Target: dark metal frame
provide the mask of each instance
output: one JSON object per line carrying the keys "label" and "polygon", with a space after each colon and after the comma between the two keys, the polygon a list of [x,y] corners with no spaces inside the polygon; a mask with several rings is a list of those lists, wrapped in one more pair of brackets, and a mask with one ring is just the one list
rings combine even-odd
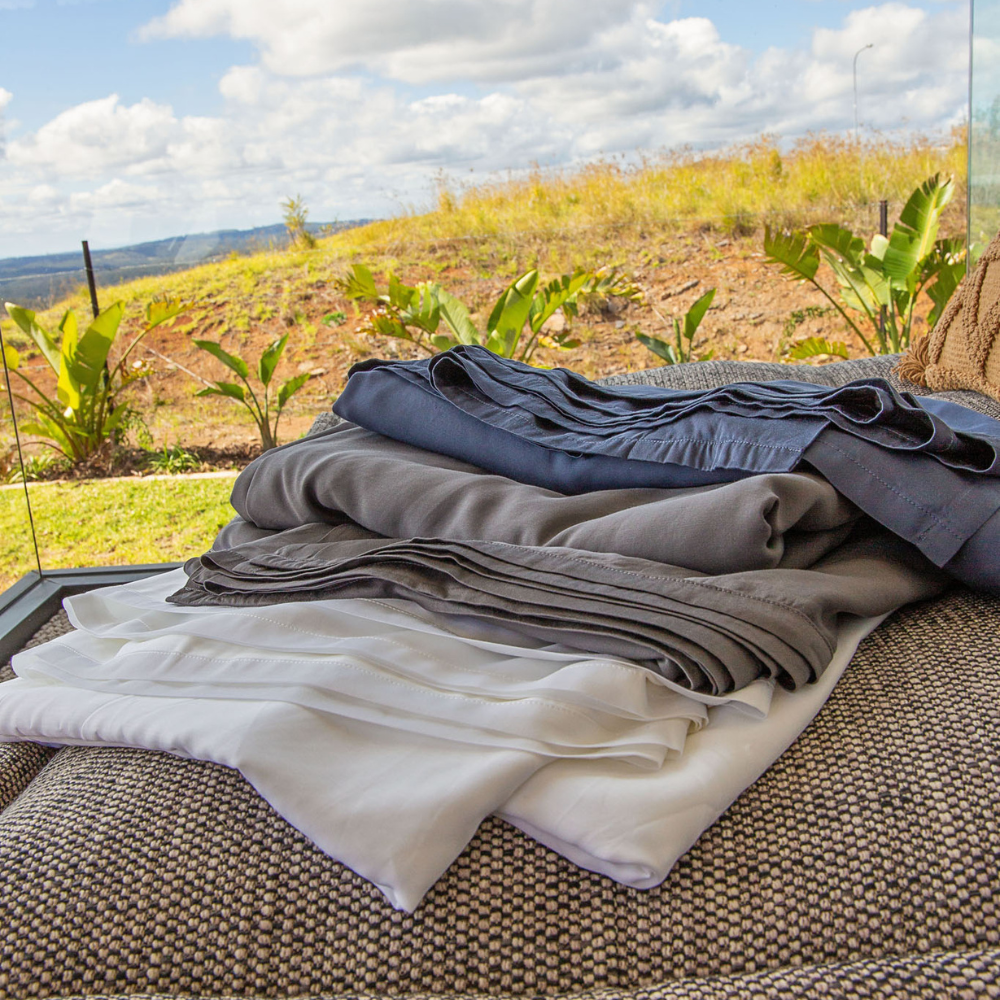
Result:
{"label": "dark metal frame", "polygon": [[5,662],[27,642],[35,631],[58,611],[65,597],[92,589],[129,583],[180,567],[184,563],[166,563],[103,567],[92,567],[30,573],[0,595],[0,663]]}

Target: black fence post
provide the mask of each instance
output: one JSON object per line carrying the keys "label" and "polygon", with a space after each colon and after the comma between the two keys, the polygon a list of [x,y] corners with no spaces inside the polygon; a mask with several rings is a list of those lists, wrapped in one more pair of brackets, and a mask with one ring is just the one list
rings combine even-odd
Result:
{"label": "black fence post", "polygon": [[98,303],[94,272],[88,242],[87,240],[83,240],[82,244],[84,260],[90,295],[92,311],[95,320],[98,316],[100,311]]}
{"label": "black fence post", "polygon": [[[888,201],[884,199],[879,201],[879,232],[884,237],[888,237]],[[886,307],[882,306],[880,310],[879,329],[884,338],[887,315]]]}

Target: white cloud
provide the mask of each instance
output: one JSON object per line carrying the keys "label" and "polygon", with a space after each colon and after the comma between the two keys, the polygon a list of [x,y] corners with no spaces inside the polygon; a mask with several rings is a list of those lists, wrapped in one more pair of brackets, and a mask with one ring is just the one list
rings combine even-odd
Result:
{"label": "white cloud", "polygon": [[793,136],[824,128],[840,131],[853,122],[852,58],[860,45],[871,41],[876,48],[862,56],[870,61],[859,64],[859,111],[862,122],[888,131],[906,122],[913,128],[935,129],[962,117],[967,93],[967,23],[951,9],[934,15],[894,2],[849,13],[841,30],[816,30],[809,50],[771,49],[757,57],[723,40],[714,24],[706,18],[690,18],[662,23],[641,13],[594,38],[591,65],[581,70],[522,81],[515,89],[557,120],[574,125],[576,154],[685,144],[709,145],[746,138],[764,131]]}
{"label": "white cloud", "polygon": [[[126,105],[115,94],[69,108],[30,135],[9,130],[0,194],[4,209],[3,237],[13,246],[20,234],[95,231],[102,225],[128,228],[119,241],[222,226],[248,226],[276,221],[282,198],[302,192],[315,220],[383,214],[429,200],[437,171],[485,179],[493,172],[581,162],[596,155],[684,145],[710,146],[746,139],[766,130],[791,138],[819,128],[843,131],[853,125],[851,61],[859,46],[874,43],[859,59],[859,111],[864,124],[884,129],[941,127],[962,114],[966,95],[967,22],[953,3],[931,12],[896,1],[848,12],[841,28],[816,30],[808,47],[752,53],[727,41],[707,16],[665,20],[644,4],[621,0],[498,0],[493,6],[467,0],[374,0],[366,7],[315,0],[288,0],[280,5],[248,0],[180,0],[146,34],[195,35],[226,33],[253,40],[261,47],[261,63],[231,67],[218,82],[225,109],[215,117],[178,116],[172,107],[146,99]],[[373,79],[348,70],[365,63],[381,73]],[[418,99],[398,82],[424,81]],[[461,87],[426,82],[453,76],[466,80]],[[12,98],[0,89],[0,112]]]}
{"label": "white cloud", "polygon": [[233,66],[219,82],[219,90],[224,97],[230,100],[249,105],[255,104],[260,100],[266,80],[265,75],[258,66]]}
{"label": "white cloud", "polygon": [[94,190],[74,193],[69,196],[68,203],[70,210],[75,213],[87,213],[100,210],[142,210],[156,203],[163,193],[154,186],[132,184],[116,178]]}
{"label": "white cloud", "polygon": [[145,99],[131,106],[122,106],[116,93],[107,97],[77,105],[61,113],[32,135],[10,141],[6,152],[12,164],[44,169],[65,177],[94,177],[109,169],[147,162],[163,155],[168,137],[177,124],[170,107]]}
{"label": "white cloud", "polygon": [[266,0],[179,0],[166,14],[147,25],[141,33],[144,38],[229,36],[252,41],[260,47],[264,68],[281,75],[318,75],[363,66],[384,76],[413,83],[441,80],[470,79],[488,81],[509,80],[553,71],[585,49],[592,37],[645,6],[635,0],[476,0],[369,0],[365,3],[331,3],[326,0],[284,0],[279,4]]}
{"label": "white cloud", "polygon": [[56,188],[49,184],[42,184],[33,186],[27,193],[26,198],[29,203],[35,206],[54,206],[59,204],[63,196]]}

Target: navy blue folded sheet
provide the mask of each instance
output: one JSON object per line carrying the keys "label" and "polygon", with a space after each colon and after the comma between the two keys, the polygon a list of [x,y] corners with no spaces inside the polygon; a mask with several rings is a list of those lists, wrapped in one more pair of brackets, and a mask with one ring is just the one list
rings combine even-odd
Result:
{"label": "navy blue folded sheet", "polygon": [[[952,404],[940,404],[937,412],[923,406],[910,394],[897,392],[885,379],[863,379],[835,388],[787,380],[737,383],[708,390],[674,390],[644,385],[604,386],[564,369],[539,370],[476,346],[463,345],[428,359],[413,361],[368,360],[352,367],[348,385],[333,409],[340,415],[365,427],[374,414],[366,397],[377,393],[382,407],[390,394],[377,387],[388,375],[401,392],[405,382],[443,400],[466,415],[529,442],[571,455],[600,455],[710,471],[724,469],[763,472],[791,471],[822,429],[832,427],[895,451],[927,453],[951,468],[1000,477],[1000,424],[981,416],[974,426],[955,427],[946,412],[965,410]],[[417,433],[448,437],[452,429],[447,425],[416,429],[411,409],[390,437]],[[413,405],[418,397],[407,391],[407,403]]]}
{"label": "navy blue folded sheet", "polygon": [[954,403],[899,393],[883,379],[863,379],[838,388],[791,381],[738,383],[713,390],[675,390],[651,386],[602,386],[566,370],[537,370],[479,348],[463,346],[423,361],[367,361],[355,366],[334,411],[345,419],[391,438],[464,461],[515,480],[570,494],[627,487],[684,487],[731,481],[758,473],[813,467],[861,509],[964,582],[1000,593],[1000,422]]}
{"label": "navy blue folded sheet", "polygon": [[475,417],[458,408],[419,382],[385,369],[351,375],[346,389],[334,404],[334,412],[353,423],[396,440],[469,463],[514,480],[571,495],[607,489],[692,487],[735,481],[754,473],[740,469],[703,469],[675,463],[635,460],[597,453],[573,453],[551,448]]}

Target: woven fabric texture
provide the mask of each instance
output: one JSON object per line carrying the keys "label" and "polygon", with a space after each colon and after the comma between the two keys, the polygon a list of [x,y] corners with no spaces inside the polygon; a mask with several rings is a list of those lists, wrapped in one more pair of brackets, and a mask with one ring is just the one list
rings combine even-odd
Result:
{"label": "woven fabric texture", "polygon": [[973,272],[964,278],[945,308],[934,328],[926,338],[914,344],[904,357],[901,369],[906,375],[933,389],[972,389],[1000,400],[1000,233],[981,255]]}
{"label": "woven fabric texture", "polygon": [[[0,811],[6,808],[25,788],[56,751],[31,743],[0,744]],[[62,634],[70,628],[64,611],[60,611],[39,629],[24,646],[29,648]],[[12,679],[14,675],[9,662],[0,666],[0,682]]]}
{"label": "woven fabric texture", "polygon": [[[858,1000],[963,1000],[989,1000],[1000,996],[997,980],[1000,969],[1000,951],[989,950],[980,952],[955,952],[908,958],[792,968],[738,977],[720,977],[664,983],[627,994],[615,989],[588,990],[574,995],[574,1000],[616,1000],[625,996],[640,1000],[791,1000],[806,997],[836,998],[849,996]],[[480,1000],[477,994],[411,994],[413,1000]],[[131,994],[129,1000],[195,1000],[189,996],[162,994]],[[326,994],[301,1000],[348,1000],[344,995]],[[86,1000],[125,1000],[125,995],[104,995]],[[375,994],[348,995],[353,1000],[375,1000]],[[64,1000],[84,1000],[79,995]]]}
{"label": "woven fabric texture", "polygon": [[672,979],[756,973],[786,967],[1000,947],[1000,841],[996,827],[1000,808],[1000,602],[958,589],[932,604],[905,609],[867,639],[824,710],[792,748],[699,841],[660,888],[642,893],[578,869],[500,821],[488,820],[465,852],[413,916],[393,911],[375,889],[325,856],[274,814],[237,773],[215,765],[136,750],[71,748],[59,751],[0,817],[0,997],[141,992],[283,996],[352,992],[552,994],[603,987],[625,993]]}
{"label": "woven fabric texture", "polygon": [[[499,820],[486,820],[468,848],[413,915],[393,911],[374,888],[326,856],[273,812],[236,771],[135,749],[66,748],[57,753],[25,747],[42,758],[0,814],[0,997],[247,997],[549,995],[583,992],[596,999],[821,997],[1000,997],[1000,601],[957,587],[937,601],[904,609],[867,638],[823,711],[789,751],[708,830],[659,888],[643,893],[575,867]],[[800,376],[798,370],[713,362],[646,373],[643,379],[690,387],[748,378]],[[883,372],[875,359],[856,363],[845,380]],[[804,371],[838,379],[849,371],[840,365]],[[69,626],[61,615],[44,629],[47,638]],[[0,787],[7,789],[7,760],[0,757]]]}

